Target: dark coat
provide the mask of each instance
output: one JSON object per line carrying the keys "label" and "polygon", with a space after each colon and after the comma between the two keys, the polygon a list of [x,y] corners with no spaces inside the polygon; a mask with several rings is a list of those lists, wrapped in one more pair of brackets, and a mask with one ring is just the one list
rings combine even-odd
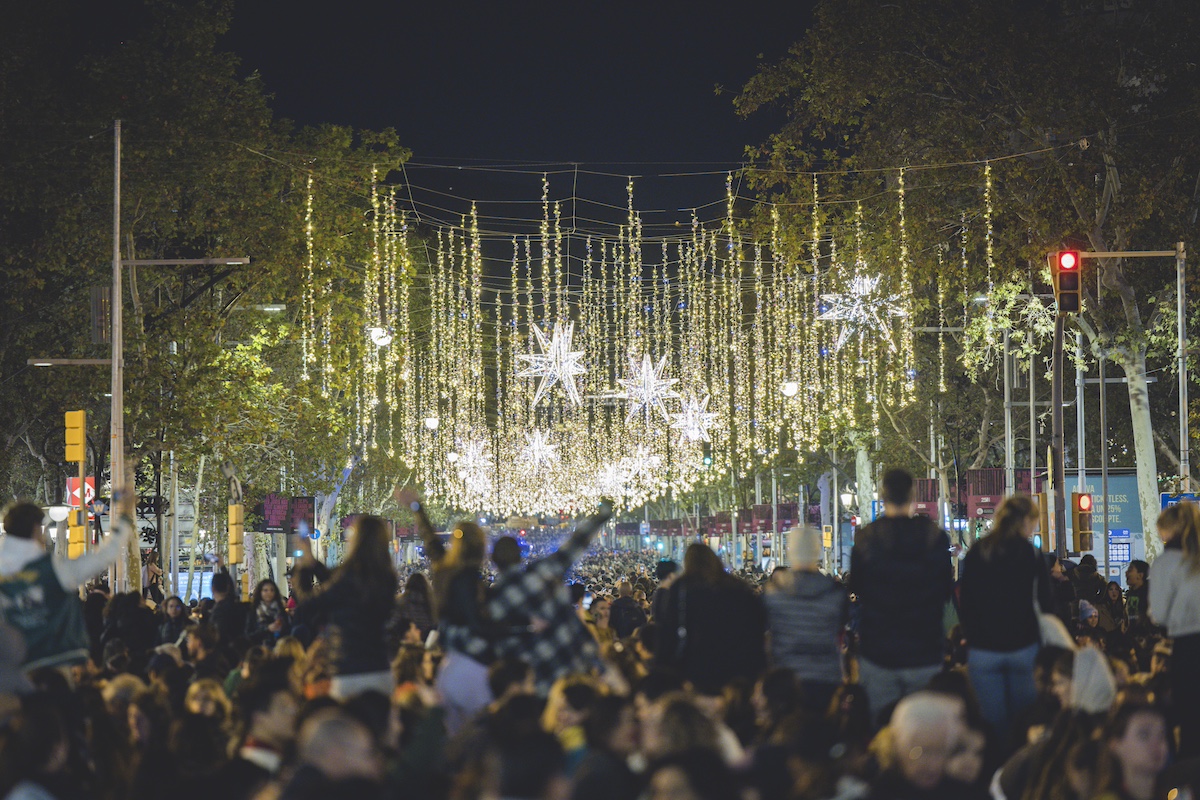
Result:
{"label": "dark coat", "polygon": [[631,596],[619,597],[611,603],[609,624],[614,630],[617,638],[622,639],[627,638],[638,628],[646,624],[647,618],[645,611]]}
{"label": "dark coat", "polygon": [[655,659],[657,664],[678,670],[702,692],[715,692],[739,677],[753,682],[766,668],[765,640],[766,628],[766,612],[762,601],[746,583],[727,575],[714,585],[703,583],[697,578],[685,575],[670,586],[663,605],[662,619],[656,621],[657,636]]}
{"label": "dark coat", "polygon": [[943,616],[946,603],[950,600],[954,583],[949,536],[930,519],[923,517],[883,517],[858,530],[851,554],[850,591],[858,597],[860,655],[881,667],[893,669],[932,666],[942,663],[944,650]]}
{"label": "dark coat", "polygon": [[1034,585],[1037,585],[1039,610],[1052,613],[1054,609],[1053,587],[1044,561],[1026,539],[1012,539],[990,545],[984,540],[969,551],[962,564],[959,615],[969,647],[992,652],[1013,652],[1036,644],[1040,641],[1039,627],[1034,606]]}

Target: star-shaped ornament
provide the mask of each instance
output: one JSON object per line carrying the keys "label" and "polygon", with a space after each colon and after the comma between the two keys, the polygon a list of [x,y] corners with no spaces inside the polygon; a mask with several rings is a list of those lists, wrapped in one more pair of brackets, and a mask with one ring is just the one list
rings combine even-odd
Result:
{"label": "star-shaped ornament", "polygon": [[655,366],[650,356],[646,354],[642,358],[640,366],[635,356],[629,356],[630,379],[619,379],[618,383],[624,388],[624,397],[632,403],[626,420],[631,419],[640,411],[644,413],[648,419],[652,409],[657,409],[665,421],[669,421],[669,416],[665,406],[666,399],[679,399],[679,394],[670,388],[679,381],[673,378],[663,378],[663,372],[667,363],[667,356],[662,357]]}
{"label": "star-shaped ornament", "polygon": [[844,294],[821,294],[821,300],[831,305],[816,317],[819,321],[842,321],[842,326],[834,346],[834,352],[839,352],[856,328],[860,332],[873,327],[887,343],[890,351],[895,353],[897,349],[885,320],[894,316],[905,316],[907,312],[896,304],[902,299],[900,294],[884,295],[876,292],[881,278],[856,275],[852,281],[849,292]]}
{"label": "star-shaped ornament", "polygon": [[681,441],[685,440],[690,442],[711,441],[708,430],[715,425],[719,415],[714,412],[706,411],[711,396],[706,395],[701,401],[693,396],[681,400],[682,412],[670,414],[672,420],[671,428],[680,431]]}
{"label": "star-shaped ornament", "polygon": [[572,351],[571,346],[574,326],[573,322],[562,323],[555,322],[549,339],[537,324],[531,327],[542,353],[517,355],[518,359],[527,363],[526,367],[517,373],[517,377],[537,377],[541,379],[533,401],[535,407],[555,384],[560,384],[573,405],[582,405],[582,399],[575,381],[576,377],[586,373],[586,369],[580,362],[584,355],[584,351]]}
{"label": "star-shaped ornament", "polygon": [[550,443],[550,434],[541,430],[534,430],[533,432],[524,434],[527,444],[521,453],[522,459],[537,471],[544,466],[548,466],[558,461],[559,457],[557,452],[558,446]]}

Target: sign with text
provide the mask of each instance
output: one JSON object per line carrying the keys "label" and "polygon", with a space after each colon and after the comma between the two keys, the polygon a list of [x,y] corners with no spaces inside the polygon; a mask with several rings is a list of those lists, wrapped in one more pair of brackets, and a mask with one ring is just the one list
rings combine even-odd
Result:
{"label": "sign with text", "polygon": [[291,501],[288,532],[297,532],[304,529],[310,532],[315,529],[315,497],[309,496],[293,496]]}
{"label": "sign with text", "polygon": [[264,497],[263,506],[264,531],[268,533],[283,533],[287,532],[289,521],[289,497],[276,493],[270,493]]}

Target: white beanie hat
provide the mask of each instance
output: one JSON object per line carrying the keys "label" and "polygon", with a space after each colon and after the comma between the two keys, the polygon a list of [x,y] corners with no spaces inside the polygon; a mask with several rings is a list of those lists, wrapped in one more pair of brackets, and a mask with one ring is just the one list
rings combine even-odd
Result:
{"label": "white beanie hat", "polygon": [[788,549],[789,563],[794,566],[811,564],[820,562],[823,554],[823,542],[822,533],[811,525],[805,525],[792,528],[787,532],[788,538]]}

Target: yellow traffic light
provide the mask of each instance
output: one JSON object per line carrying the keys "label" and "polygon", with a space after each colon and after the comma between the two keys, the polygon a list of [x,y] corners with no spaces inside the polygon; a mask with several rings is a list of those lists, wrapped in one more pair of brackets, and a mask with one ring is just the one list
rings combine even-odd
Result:
{"label": "yellow traffic light", "polygon": [[68,540],[68,556],[71,558],[76,558],[83,555],[86,549],[86,539],[87,527],[74,524],[69,525]]}
{"label": "yellow traffic light", "polygon": [[86,461],[86,411],[70,411],[65,413],[65,461],[72,463],[81,463]]}
{"label": "yellow traffic light", "polygon": [[229,553],[229,564],[239,564],[243,559],[244,513],[244,508],[242,504],[232,504],[228,506],[229,518],[228,537]]}

